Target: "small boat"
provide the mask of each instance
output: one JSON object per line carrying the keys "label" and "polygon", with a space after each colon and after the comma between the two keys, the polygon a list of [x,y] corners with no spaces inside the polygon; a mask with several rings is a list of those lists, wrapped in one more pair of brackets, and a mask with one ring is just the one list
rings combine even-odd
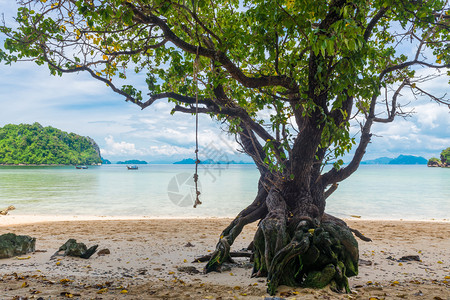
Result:
{"label": "small boat", "polygon": [[138,166],[136,165],[130,165],[132,166],[127,166],[127,169],[130,170],[138,170]]}
{"label": "small boat", "polygon": [[88,169],[88,167],[86,166],[76,166],[76,169]]}

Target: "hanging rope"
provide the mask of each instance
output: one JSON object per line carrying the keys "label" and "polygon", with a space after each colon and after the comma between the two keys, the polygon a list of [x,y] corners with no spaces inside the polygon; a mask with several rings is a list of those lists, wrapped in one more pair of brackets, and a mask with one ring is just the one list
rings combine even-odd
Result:
{"label": "hanging rope", "polygon": [[196,199],[193,207],[196,208],[197,206],[198,205],[203,203],[199,200],[199,197],[201,193],[198,189],[198,165],[200,162],[198,156],[198,150],[199,152],[198,145],[198,74],[199,56],[198,52],[199,48],[199,46],[197,46],[197,51],[196,56],[194,62],[193,72],[196,89],[196,96],[195,94],[196,102],[195,110],[196,122],[196,129],[195,134],[196,142],[195,155],[196,153],[195,170],[194,179],[196,194]]}

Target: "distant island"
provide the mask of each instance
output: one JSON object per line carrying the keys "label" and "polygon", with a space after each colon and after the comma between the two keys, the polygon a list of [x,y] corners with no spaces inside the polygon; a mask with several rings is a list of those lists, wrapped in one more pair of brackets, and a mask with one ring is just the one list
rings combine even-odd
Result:
{"label": "distant island", "polygon": [[385,157],[381,157],[376,159],[363,161],[359,164],[390,164],[388,163],[394,159],[392,158]]}
{"label": "distant island", "polygon": [[98,164],[102,162],[99,148],[95,141],[89,137],[85,137],[74,133],[68,133],[50,126],[44,127],[40,124],[36,122],[33,124],[21,124],[17,125],[11,124],[6,125],[0,129],[0,164],[9,165],[87,165]]}
{"label": "distant island", "polygon": [[102,158],[102,164],[112,164],[110,163],[112,162],[107,159]]}
{"label": "distant island", "polygon": [[[233,160],[231,161],[215,161],[211,159],[206,159],[208,160],[200,161],[200,164],[226,164],[224,165],[231,164],[254,164],[251,162],[247,162],[241,161],[237,162]],[[180,161],[175,162],[172,164],[195,164],[195,159],[188,158]]]}
{"label": "distant island", "polygon": [[373,160],[362,161],[361,163],[362,165],[375,164],[379,164],[400,165],[426,165],[428,161],[424,158],[419,156],[405,155],[400,155],[396,158],[381,157]]}
{"label": "distant island", "polygon": [[117,164],[149,164],[145,161],[137,160],[128,160],[124,161],[118,161]]}
{"label": "distant island", "polygon": [[430,167],[450,167],[450,146],[442,151],[440,155],[440,159],[434,157],[429,159],[427,164],[429,168]]}

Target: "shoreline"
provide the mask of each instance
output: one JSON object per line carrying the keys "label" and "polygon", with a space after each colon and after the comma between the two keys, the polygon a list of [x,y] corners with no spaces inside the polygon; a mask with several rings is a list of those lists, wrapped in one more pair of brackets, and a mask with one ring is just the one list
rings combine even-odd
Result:
{"label": "shoreline", "polygon": [[78,222],[101,221],[134,221],[157,220],[211,220],[222,219],[231,221],[233,217],[201,217],[165,216],[124,216],[92,215],[36,215],[38,214],[30,215],[22,214],[24,215],[7,214],[9,215],[0,215],[0,228],[6,226],[26,225],[42,223],[65,222]]}
{"label": "shoreline", "polygon": [[[23,225],[40,223],[59,222],[82,221],[99,221],[103,220],[108,221],[145,220],[227,220],[232,221],[236,216],[187,216],[189,217],[181,216],[149,216],[141,215],[143,216],[126,215],[122,216],[118,215],[65,215],[51,214],[47,215],[41,214],[18,214],[10,213],[6,215],[0,215],[0,227],[14,225]],[[378,218],[350,217],[345,218],[340,218],[346,222],[407,222],[422,223],[420,222],[429,223],[450,223],[450,219],[400,219]]]}
{"label": "shoreline", "polygon": [[100,166],[103,164],[98,165],[98,164],[61,164],[0,164],[0,166],[13,166],[11,167],[18,166],[27,166],[34,167],[51,166],[49,167],[56,166],[73,166],[73,167],[82,165],[93,166]]}

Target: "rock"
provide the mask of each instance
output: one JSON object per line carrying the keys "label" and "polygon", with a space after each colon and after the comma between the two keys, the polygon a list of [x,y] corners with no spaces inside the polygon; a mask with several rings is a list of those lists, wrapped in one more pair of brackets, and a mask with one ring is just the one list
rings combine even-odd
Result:
{"label": "rock", "polygon": [[232,265],[228,263],[223,263],[220,269],[221,272],[228,272],[232,270]]}
{"label": "rock", "polygon": [[361,259],[359,259],[359,265],[362,266],[370,266],[374,263],[372,261]]}
{"label": "rock", "polygon": [[2,210],[0,210],[0,215],[7,215],[8,213],[8,211],[13,210],[15,210],[15,207],[11,205],[11,206],[8,207]]}
{"label": "rock", "polygon": [[148,271],[146,270],[148,269],[142,268],[144,269],[139,269],[138,271],[138,275],[146,275]]}
{"label": "rock", "polygon": [[246,263],[238,264],[238,268],[239,267],[246,269],[252,269],[253,267],[253,263],[249,262],[244,262]]}
{"label": "rock", "polygon": [[59,248],[58,252],[63,251],[64,251],[64,255],[78,257],[87,259],[94,254],[98,246],[97,244],[93,246],[88,249],[86,245],[83,243],[77,243],[75,239],[69,239],[66,243]]}
{"label": "rock", "polygon": [[190,274],[198,274],[201,272],[194,267],[192,266],[186,266],[184,267],[179,267],[176,269],[180,272],[184,272]]}
{"label": "rock", "polygon": [[105,255],[110,254],[110,250],[108,249],[103,249],[99,251],[98,251],[97,255],[101,256]]}
{"label": "rock", "polygon": [[194,245],[192,243],[188,242],[188,243],[183,246],[185,247],[194,247]]}
{"label": "rock", "polygon": [[395,259],[394,257],[390,256],[387,257],[387,259],[398,262],[413,261],[419,261],[420,263],[420,257],[417,255],[411,255],[407,256],[403,256],[399,259]]}
{"label": "rock", "polygon": [[0,236],[0,258],[7,258],[12,257],[18,255],[26,254],[26,253],[35,251],[35,247],[36,239],[29,236],[19,236],[13,233],[8,233]]}
{"label": "rock", "polygon": [[400,262],[409,261],[419,261],[420,263],[420,257],[417,255],[408,255],[410,256],[405,256],[401,257],[398,261]]}
{"label": "rock", "polygon": [[428,167],[443,167],[442,163],[439,161],[429,160],[427,164]]}

